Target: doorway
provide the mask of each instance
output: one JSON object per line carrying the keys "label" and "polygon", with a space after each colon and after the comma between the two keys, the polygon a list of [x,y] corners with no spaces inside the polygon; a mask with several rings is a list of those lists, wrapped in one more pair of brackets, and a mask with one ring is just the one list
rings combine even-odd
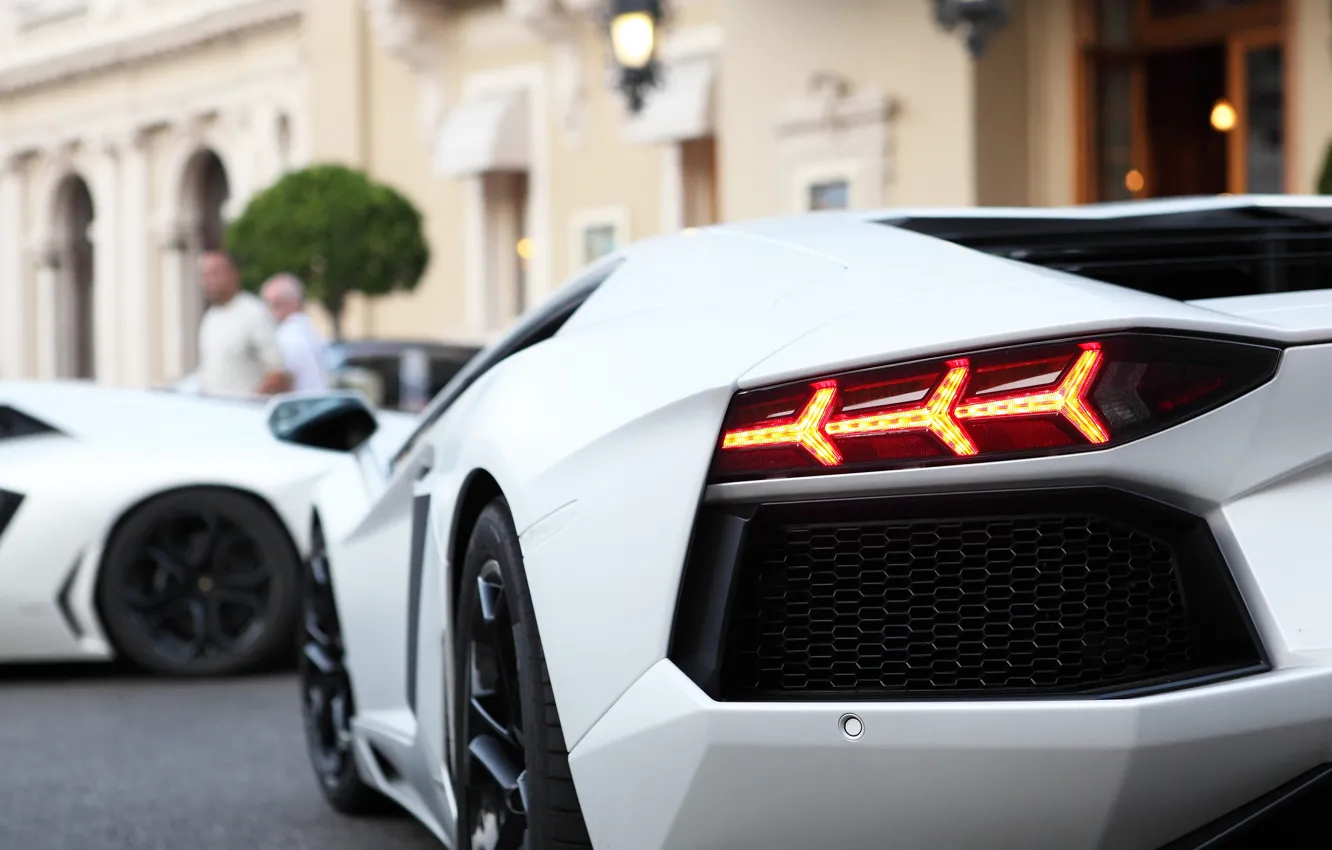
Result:
{"label": "doorway", "polygon": [[1153,195],[1164,196],[1218,194],[1228,191],[1228,166],[1226,136],[1216,130],[1211,119],[1215,104],[1227,96],[1225,47],[1221,45],[1204,45],[1149,56],[1145,63],[1145,120],[1152,174],[1151,187]]}
{"label": "doorway", "polygon": [[58,270],[56,303],[59,346],[56,367],[57,373],[61,378],[94,379],[96,370],[94,294],[95,288],[94,261],[95,246],[90,234],[96,214],[89,186],[82,177],[71,173],[63,179],[57,191],[57,207],[63,230],[57,262]]}
{"label": "doorway", "polygon": [[1282,193],[1286,186],[1286,110],[1284,4],[1278,0],[1189,0],[1082,0],[1080,20],[1082,95],[1078,119],[1085,128],[1079,191],[1083,201],[1127,200],[1136,198],[1249,193]]}

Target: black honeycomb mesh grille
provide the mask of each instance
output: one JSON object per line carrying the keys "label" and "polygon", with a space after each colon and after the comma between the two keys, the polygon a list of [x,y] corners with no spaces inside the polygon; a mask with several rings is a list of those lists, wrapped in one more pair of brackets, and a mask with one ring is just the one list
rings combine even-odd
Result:
{"label": "black honeycomb mesh grille", "polygon": [[758,524],[741,554],[722,661],[722,690],[726,699],[796,698],[819,694],[855,695],[1081,693],[1184,674],[1200,666],[1201,651],[1196,619],[1190,617],[1179,575],[1176,550],[1154,535],[1095,513],[888,521],[774,522]]}

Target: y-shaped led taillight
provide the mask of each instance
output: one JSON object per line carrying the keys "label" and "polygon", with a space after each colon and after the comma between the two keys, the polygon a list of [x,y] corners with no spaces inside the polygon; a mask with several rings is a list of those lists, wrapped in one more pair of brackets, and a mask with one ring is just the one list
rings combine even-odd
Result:
{"label": "y-shaped led taillight", "polygon": [[1213,409],[1271,379],[1279,362],[1280,350],[1267,345],[1145,333],[1130,333],[977,352],[883,368],[863,370],[737,394],[730,407],[713,467],[713,480],[819,471],[845,471],[972,459],[1004,459],[1117,445]]}

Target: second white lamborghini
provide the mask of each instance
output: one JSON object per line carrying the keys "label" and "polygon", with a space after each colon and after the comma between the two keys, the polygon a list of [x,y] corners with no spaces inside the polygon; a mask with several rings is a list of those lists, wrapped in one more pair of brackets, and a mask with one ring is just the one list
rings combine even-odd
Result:
{"label": "second white lamborghini", "polygon": [[[293,656],[302,558],[308,551],[311,489],[339,455],[327,448],[275,444],[267,428],[263,401],[206,398],[61,381],[0,381],[0,663],[124,660],[159,674],[200,676],[249,672]],[[401,413],[376,413],[379,432],[364,452],[367,458],[412,420]]]}

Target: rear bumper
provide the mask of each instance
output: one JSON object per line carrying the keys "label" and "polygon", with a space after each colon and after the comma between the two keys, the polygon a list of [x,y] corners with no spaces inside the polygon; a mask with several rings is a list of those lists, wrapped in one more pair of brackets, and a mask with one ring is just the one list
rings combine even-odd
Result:
{"label": "rear bumper", "polygon": [[[661,661],[640,678],[572,751],[571,763],[590,830],[598,846],[642,848],[741,848],[806,850],[821,845],[929,850],[1062,848],[1156,850],[1230,813],[1332,759],[1332,667],[1290,669],[1216,685],[1128,700],[1068,701],[769,704],[713,702],[670,661]],[[839,720],[850,711],[864,722],[859,740],[845,738]]]}

